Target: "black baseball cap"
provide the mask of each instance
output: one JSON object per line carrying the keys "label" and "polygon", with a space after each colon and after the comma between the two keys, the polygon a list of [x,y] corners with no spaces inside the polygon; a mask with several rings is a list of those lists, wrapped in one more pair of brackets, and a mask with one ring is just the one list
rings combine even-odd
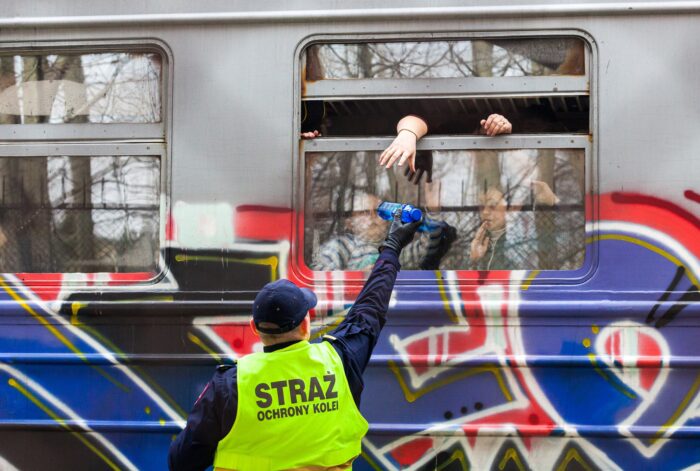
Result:
{"label": "black baseball cap", "polygon": [[[277,334],[290,331],[299,326],[309,310],[317,305],[317,297],[312,291],[306,288],[300,288],[290,281],[285,279],[281,279],[276,281],[266,284],[256,296],[253,307],[253,320],[258,331],[270,334]],[[277,328],[259,327],[262,322],[272,323],[278,326]]]}

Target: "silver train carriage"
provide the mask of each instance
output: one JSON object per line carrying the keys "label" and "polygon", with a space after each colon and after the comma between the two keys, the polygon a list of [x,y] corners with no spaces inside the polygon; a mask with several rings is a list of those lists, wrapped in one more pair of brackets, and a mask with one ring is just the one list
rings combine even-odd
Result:
{"label": "silver train carriage", "polygon": [[[261,348],[246,326],[254,294],[264,283],[284,276],[315,290],[321,302],[312,313],[315,338],[340,323],[359,291],[386,223],[373,213],[379,201],[410,203],[425,208],[430,218],[453,227],[455,236],[436,269],[420,270],[425,233],[404,254],[386,325],[366,372],[362,408],[371,425],[355,470],[462,470],[697,469],[700,465],[700,375],[696,316],[700,315],[700,147],[699,40],[700,2],[479,2],[473,1],[239,2],[72,2],[8,3],[0,20],[0,406],[0,469],[164,469],[166,450],[216,366]],[[428,122],[429,134],[418,142],[421,181],[409,181],[401,168],[379,167],[376,159],[395,137],[397,121],[410,114]],[[507,117],[514,133],[495,137],[479,134],[480,121],[495,113]],[[498,218],[501,224],[485,258],[472,256],[479,230]],[[302,131],[321,135],[302,140]]]}

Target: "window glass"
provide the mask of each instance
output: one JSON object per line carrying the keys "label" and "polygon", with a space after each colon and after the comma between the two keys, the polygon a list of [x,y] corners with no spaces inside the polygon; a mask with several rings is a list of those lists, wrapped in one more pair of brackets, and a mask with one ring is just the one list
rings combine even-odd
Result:
{"label": "window glass", "polygon": [[113,156],[77,157],[62,156],[58,157],[0,157],[0,272],[156,272],[159,249],[160,199],[160,158],[156,156]]}
{"label": "window glass", "polygon": [[[518,149],[505,151],[487,150],[460,150],[421,152],[417,158],[417,166],[432,170],[432,183],[413,184],[406,179],[401,168],[397,173],[377,166],[379,152],[326,152],[306,153],[305,261],[314,270],[369,270],[377,255],[376,248],[386,234],[388,223],[378,217],[374,211],[380,201],[410,203],[428,209],[428,215],[435,223],[447,223],[454,238],[439,264],[441,269],[527,269],[572,270],[581,267],[584,259],[584,149]],[[407,269],[419,269],[430,238],[425,233],[402,253],[402,266]]]}
{"label": "window glass", "polygon": [[160,54],[151,53],[108,52],[92,54],[70,54],[0,55],[0,124],[69,123],[161,123],[162,108],[161,85],[162,63]]}
{"label": "window glass", "polygon": [[308,47],[306,57],[306,78],[310,80],[331,79],[394,78],[448,78],[473,77],[572,75],[585,75],[584,43],[580,38],[562,37],[547,38],[492,38],[481,40],[467,40],[388,42],[334,44],[319,44]]}

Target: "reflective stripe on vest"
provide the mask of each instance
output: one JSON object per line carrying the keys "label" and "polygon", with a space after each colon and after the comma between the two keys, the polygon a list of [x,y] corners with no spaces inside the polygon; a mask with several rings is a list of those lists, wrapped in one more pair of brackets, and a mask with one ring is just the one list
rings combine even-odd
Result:
{"label": "reflective stripe on vest", "polygon": [[215,467],[243,471],[273,471],[315,466],[329,467],[343,464],[361,453],[361,440],[368,428],[353,399],[340,357],[329,341],[313,344],[301,341],[283,349],[268,353],[256,353],[241,358],[237,363],[238,403],[237,415],[232,429],[218,444],[214,462]]}

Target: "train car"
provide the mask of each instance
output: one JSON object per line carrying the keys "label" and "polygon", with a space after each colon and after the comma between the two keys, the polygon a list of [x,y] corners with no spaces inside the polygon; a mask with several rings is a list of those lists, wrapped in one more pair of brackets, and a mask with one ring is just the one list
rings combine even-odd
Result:
{"label": "train car", "polygon": [[[373,211],[380,200],[425,207],[430,219],[454,231],[436,269],[419,269],[431,233],[422,233],[404,254],[386,325],[366,372],[361,410],[371,425],[356,470],[575,470],[700,469],[700,369],[698,344],[700,305],[700,95],[698,91],[700,2],[589,2],[455,1],[257,2],[100,2],[58,0],[5,4],[0,27],[0,469],[166,469],[167,450],[215,368],[262,348],[247,326],[255,293],[267,282],[284,277],[316,291],[320,302],[312,312],[313,337],[323,336],[342,320],[361,288],[386,225]],[[408,114],[426,120],[429,134],[418,142],[417,176],[376,164],[395,136],[397,121]],[[493,114],[504,116],[514,125],[512,135],[479,135],[480,121]]]}

